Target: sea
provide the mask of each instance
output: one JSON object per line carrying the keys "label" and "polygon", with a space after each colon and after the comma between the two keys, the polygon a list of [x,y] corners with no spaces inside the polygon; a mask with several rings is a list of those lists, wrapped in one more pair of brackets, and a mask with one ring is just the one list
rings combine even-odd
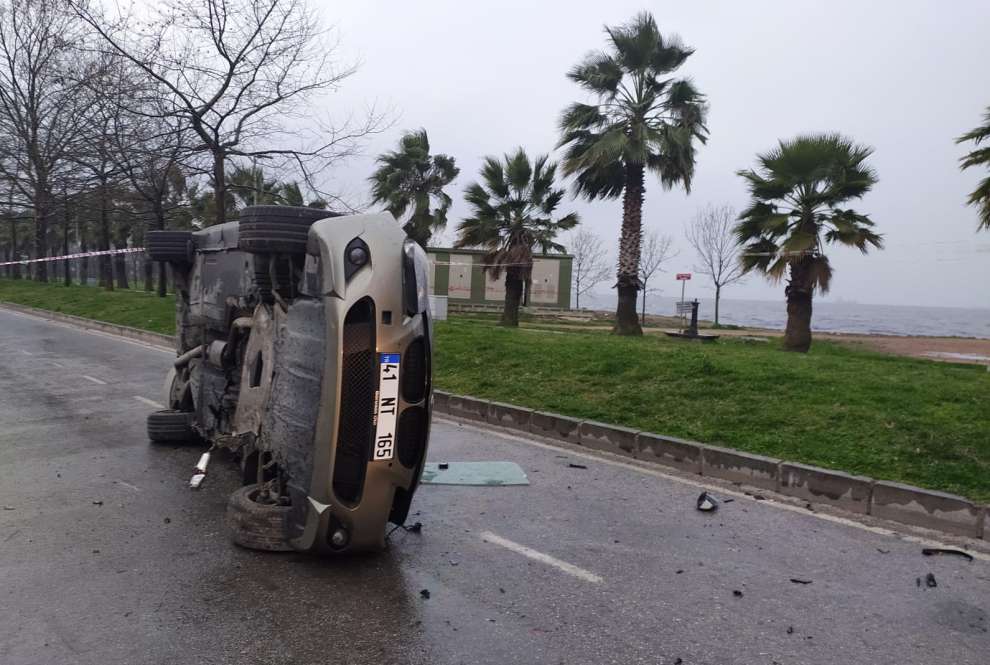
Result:
{"label": "sea", "polygon": [[[813,307],[812,329],[817,331],[888,335],[964,337],[990,339],[990,309],[920,306],[879,305],[856,303],[816,301]],[[786,322],[786,305],[785,301],[739,300],[722,298],[720,305],[720,323],[772,329],[784,329]],[[669,316],[676,315],[676,298],[651,295],[647,299],[646,313]],[[602,294],[586,294],[582,299],[581,308],[605,310],[614,310],[616,297]],[[714,299],[699,298],[699,319],[714,320]]]}

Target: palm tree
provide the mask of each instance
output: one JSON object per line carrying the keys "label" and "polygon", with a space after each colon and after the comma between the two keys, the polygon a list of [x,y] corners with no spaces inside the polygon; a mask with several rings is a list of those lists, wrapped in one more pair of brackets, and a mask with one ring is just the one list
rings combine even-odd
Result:
{"label": "palm tree", "polygon": [[[957,143],[972,141],[976,148],[961,159],[961,166],[963,170],[975,166],[984,166],[990,168],[990,145],[979,148],[980,144],[986,140],[990,140],[990,106],[984,116],[984,125],[980,126],[958,138]],[[970,194],[967,204],[979,206],[979,229],[990,231],[990,175],[982,180],[974,191]]]}
{"label": "palm tree", "polygon": [[425,248],[434,231],[442,230],[446,224],[446,216],[451,203],[450,197],[442,190],[459,175],[454,158],[444,154],[430,155],[430,147],[427,133],[423,128],[418,131],[405,133],[400,140],[398,150],[381,154],[376,161],[380,166],[369,179],[372,185],[373,203],[385,203],[386,209],[398,219],[410,211],[410,215],[403,226],[408,236]]}
{"label": "palm tree", "polygon": [[803,135],[789,141],[780,141],[778,147],[757,157],[759,170],[743,170],[736,172],[746,180],[752,199],[750,207],[741,213],[735,231],[740,241],[748,243],[743,249],[741,260],[746,271],[757,269],[773,281],[780,281],[789,270],[786,294],[788,317],[784,340],[785,349],[807,353],[811,343],[812,298],[815,290],[827,293],[833,273],[824,251],[824,244],[838,243],[855,247],[865,254],[870,246],[882,249],[882,237],[872,230],[874,224],[867,216],[838,206],[851,200],[861,198],[877,181],[876,173],[865,163],[873,150],[836,134]]}
{"label": "palm tree", "polygon": [[459,223],[456,247],[481,247],[486,249],[483,271],[496,279],[505,274],[505,301],[501,325],[518,326],[519,308],[524,284],[530,281],[533,264],[533,249],[538,246],[545,255],[549,250],[564,251],[563,246],[553,241],[559,232],[574,228],[580,222],[576,213],[570,213],[555,220],[552,216],[564,195],[564,190],[553,188],[557,165],[548,161],[548,155],[539,156],[532,164],[523,149],[519,148],[514,154],[504,156],[504,163],[493,156],[486,157],[480,173],[484,184],[473,183],[466,189],[465,198],[473,210],[473,215]]}
{"label": "palm tree", "polygon": [[576,174],[575,191],[590,199],[613,199],[624,196],[617,276],[618,300],[614,332],[618,334],[642,334],[636,311],[637,291],[642,287],[638,277],[642,236],[641,216],[645,188],[644,175],[647,169],[656,174],[665,190],[681,183],[689,193],[695,162],[695,140],[704,143],[708,134],[704,123],[707,109],[704,99],[690,80],[667,78],[694,53],[675,37],[662,36],[651,14],[643,12],[627,25],[605,29],[611,46],[608,52],[593,53],[567,75],[597,98],[594,104],[573,103],[564,111],[560,123],[562,135],[560,146],[566,146],[563,168],[566,175]]}

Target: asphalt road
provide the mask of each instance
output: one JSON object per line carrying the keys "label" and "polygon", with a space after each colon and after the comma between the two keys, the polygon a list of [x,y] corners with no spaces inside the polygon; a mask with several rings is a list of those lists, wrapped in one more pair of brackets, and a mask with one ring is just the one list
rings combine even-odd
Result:
{"label": "asphalt road", "polygon": [[[448,422],[435,422],[431,460],[509,460],[521,464],[531,480],[530,487],[423,487],[413,505],[422,533],[396,532],[387,551],[377,556],[322,560],[295,554],[262,554],[230,544],[223,530],[224,502],[237,483],[233,462],[215,459],[205,487],[196,493],[186,486],[199,449],[148,445],[144,420],[159,394],[169,352],[0,310],[0,664],[274,663],[630,663],[737,664],[859,663],[985,665],[990,661],[990,561],[922,557],[918,542],[820,518],[805,510],[740,496],[711,516],[693,510],[698,486],[654,470]],[[937,588],[916,583],[933,572]]]}

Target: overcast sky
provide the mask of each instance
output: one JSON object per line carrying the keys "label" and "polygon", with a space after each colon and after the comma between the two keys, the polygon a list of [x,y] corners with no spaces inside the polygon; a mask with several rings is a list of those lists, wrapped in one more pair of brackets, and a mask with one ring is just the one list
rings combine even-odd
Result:
{"label": "overcast sky", "polygon": [[[333,185],[360,200],[376,154],[393,147],[403,130],[426,127],[434,150],[455,156],[462,173],[449,190],[455,201],[446,238],[467,211],[461,192],[477,175],[481,158],[523,146],[531,155],[555,150],[559,112],[583,94],[564,74],[590,50],[604,48],[603,26],[625,22],[641,9],[652,11],[663,33],[676,33],[697,50],[678,73],[692,78],[710,102],[710,141],[700,149],[692,193],[663,190],[657,181],[647,181],[644,226],[673,235],[682,251],[661,279],[666,295],[676,295],[672,272],[692,269],[692,255],[683,238],[684,225],[705,203],[728,203],[741,210],[748,198],[736,170],[753,166],[755,154],[801,132],[838,131],[877,149],[871,163],[880,176],[876,188],[853,207],[871,216],[887,239],[887,249],[864,256],[854,249],[834,248],[828,253],[836,273],[828,300],[990,308],[990,233],[976,234],[977,211],[963,203],[983,173],[958,171],[958,158],[966,151],[952,139],[978,125],[989,102],[990,4],[984,0],[945,2],[798,2],[625,2],[474,0],[405,2],[366,0],[320,5],[327,21],[339,28],[344,58],[360,58],[361,68],[328,102],[341,112],[372,102],[394,106],[395,125],[369,142],[366,158],[356,158],[336,171]],[[620,202],[566,200],[560,212],[574,211],[615,252],[621,215]],[[728,298],[783,299],[783,289],[754,276],[725,294]],[[696,296],[707,296],[700,281],[693,281]]]}

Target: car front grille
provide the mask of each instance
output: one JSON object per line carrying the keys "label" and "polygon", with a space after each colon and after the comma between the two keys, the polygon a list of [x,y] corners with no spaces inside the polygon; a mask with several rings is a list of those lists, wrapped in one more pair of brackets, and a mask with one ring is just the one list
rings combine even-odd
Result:
{"label": "car front grille", "polygon": [[426,445],[426,426],[425,409],[421,407],[409,407],[403,411],[399,419],[397,429],[397,444],[399,461],[407,468],[415,468],[419,463]]}
{"label": "car front grille", "polygon": [[402,397],[408,403],[419,403],[424,399],[427,387],[427,362],[424,339],[420,336],[408,346],[403,359],[402,372]]}
{"label": "car front grille", "polygon": [[356,504],[361,495],[372,443],[372,425],[376,379],[375,374],[375,319],[374,304],[370,298],[364,298],[353,305],[346,315],[343,330],[341,391],[337,446],[334,463],[332,485],[337,498],[345,503]]}

